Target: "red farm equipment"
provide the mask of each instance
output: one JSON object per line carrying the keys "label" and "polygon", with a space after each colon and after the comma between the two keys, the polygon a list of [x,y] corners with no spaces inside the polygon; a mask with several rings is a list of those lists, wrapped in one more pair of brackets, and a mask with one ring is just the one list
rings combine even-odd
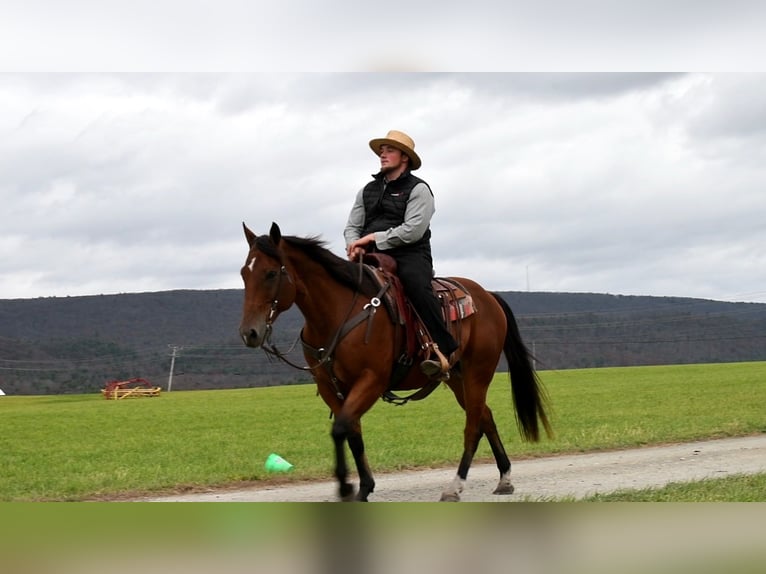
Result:
{"label": "red farm equipment", "polygon": [[145,379],[141,378],[132,378],[124,381],[113,380],[109,382],[101,391],[105,399],[112,399],[117,400],[127,398],[154,397],[159,396],[161,390],[159,386],[155,386]]}

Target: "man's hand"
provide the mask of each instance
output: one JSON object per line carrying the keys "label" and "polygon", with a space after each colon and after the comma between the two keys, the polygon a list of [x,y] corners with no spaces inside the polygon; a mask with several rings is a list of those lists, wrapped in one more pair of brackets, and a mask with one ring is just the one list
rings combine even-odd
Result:
{"label": "man's hand", "polygon": [[373,233],[371,233],[353,242],[347,246],[347,255],[350,260],[355,261],[366,252],[365,246],[375,241],[375,237]]}

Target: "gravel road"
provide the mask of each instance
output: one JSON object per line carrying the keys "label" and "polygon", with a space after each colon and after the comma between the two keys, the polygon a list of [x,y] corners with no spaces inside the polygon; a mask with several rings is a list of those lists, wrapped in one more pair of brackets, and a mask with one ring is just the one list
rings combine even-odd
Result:
{"label": "gravel road", "polygon": [[[512,480],[517,492],[510,496],[496,496],[491,494],[497,484],[498,472],[494,464],[475,465],[471,468],[461,500],[471,502],[504,502],[542,500],[566,497],[581,498],[596,493],[604,493],[622,489],[636,489],[662,486],[668,483],[766,472],[766,434],[753,436],[722,439],[626,450],[558,456],[514,461],[512,469]],[[333,480],[307,483],[210,492],[141,499],[145,501],[168,502],[312,502],[335,501],[336,486]],[[442,490],[454,477],[456,468],[425,470],[376,475],[376,490],[370,497],[370,502],[419,502],[438,501]]]}

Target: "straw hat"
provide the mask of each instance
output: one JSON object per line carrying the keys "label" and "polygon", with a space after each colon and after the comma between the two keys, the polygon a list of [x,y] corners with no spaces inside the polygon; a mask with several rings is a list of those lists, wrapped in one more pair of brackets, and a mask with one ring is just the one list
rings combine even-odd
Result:
{"label": "straw hat", "polygon": [[398,149],[407,155],[410,159],[410,170],[417,170],[421,165],[421,160],[414,150],[415,144],[413,140],[406,134],[400,131],[394,130],[390,130],[385,138],[372,139],[369,143],[370,147],[376,155],[380,155],[380,149],[382,145],[389,145]]}

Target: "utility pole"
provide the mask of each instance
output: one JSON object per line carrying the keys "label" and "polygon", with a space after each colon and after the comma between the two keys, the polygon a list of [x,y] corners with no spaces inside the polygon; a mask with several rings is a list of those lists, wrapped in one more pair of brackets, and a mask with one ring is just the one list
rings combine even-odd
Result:
{"label": "utility pole", "polygon": [[169,375],[167,387],[167,391],[170,392],[172,387],[172,379],[173,377],[175,360],[178,353],[182,348],[178,346],[172,345],[167,345],[172,349],[171,360]]}

